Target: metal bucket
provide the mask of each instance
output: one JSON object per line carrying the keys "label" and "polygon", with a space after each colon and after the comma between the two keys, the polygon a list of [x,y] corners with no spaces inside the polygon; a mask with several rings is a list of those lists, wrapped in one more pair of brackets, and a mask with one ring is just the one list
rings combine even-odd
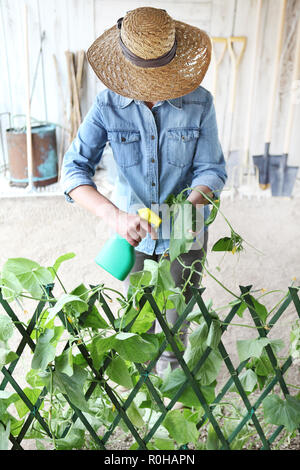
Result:
{"label": "metal bucket", "polygon": [[[58,181],[58,164],[56,138],[56,127],[51,124],[35,126],[31,128],[32,138],[33,172],[33,185],[37,187],[49,185]],[[10,173],[10,186],[26,187],[28,183],[27,154],[26,141],[26,129],[19,130],[14,128],[6,130],[9,169]]]}

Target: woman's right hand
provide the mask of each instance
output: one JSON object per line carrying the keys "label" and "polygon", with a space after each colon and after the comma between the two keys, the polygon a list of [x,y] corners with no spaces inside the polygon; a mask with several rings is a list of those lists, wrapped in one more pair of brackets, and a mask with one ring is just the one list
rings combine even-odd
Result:
{"label": "woman's right hand", "polygon": [[132,214],[119,210],[117,216],[116,225],[115,229],[120,236],[128,241],[132,246],[136,247],[147,234],[147,232],[151,234],[152,239],[157,239],[157,235],[151,224],[146,221],[136,214]]}

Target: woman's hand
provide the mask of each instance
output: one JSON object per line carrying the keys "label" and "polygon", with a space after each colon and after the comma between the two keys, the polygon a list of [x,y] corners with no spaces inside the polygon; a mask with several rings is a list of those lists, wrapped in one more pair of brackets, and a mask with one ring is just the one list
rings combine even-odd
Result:
{"label": "woman's hand", "polygon": [[147,232],[151,234],[152,239],[157,239],[157,235],[155,231],[149,223],[136,214],[132,214],[119,210],[117,216],[116,224],[115,229],[120,236],[128,241],[132,246],[136,247],[147,234]]}

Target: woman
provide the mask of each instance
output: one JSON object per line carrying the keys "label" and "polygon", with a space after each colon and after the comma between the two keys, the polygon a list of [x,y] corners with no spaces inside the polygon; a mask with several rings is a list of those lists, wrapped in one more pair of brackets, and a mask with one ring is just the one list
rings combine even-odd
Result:
{"label": "woman", "polygon": [[[211,49],[210,39],[204,31],[171,18],[165,10],[147,7],[142,7],[129,12],[95,41],[88,51],[88,60],[94,71],[107,88],[97,96],[95,102],[80,127],[77,135],[64,157],[62,172],[62,181],[67,201],[74,201],[108,223],[112,228],[136,248],[136,263],[132,271],[142,270],[145,258],[158,260],[169,244],[169,240],[162,236],[162,232],[154,233],[150,225],[136,214],[136,207],[159,207],[171,193],[177,194],[186,187],[194,187],[187,199],[196,206],[208,204],[202,192],[211,197],[218,197],[226,181],[224,156],[219,141],[212,95],[200,85],[210,63]],[[95,167],[99,162],[107,141],[111,146],[117,168],[117,175],[112,200],[106,199],[97,188],[92,179]],[[162,373],[168,363],[174,368],[178,366],[177,360],[172,353],[164,353],[157,365],[157,373]],[[180,286],[184,279],[183,267],[175,260],[170,267],[176,286]],[[181,256],[186,266],[203,256],[203,250],[199,248]],[[172,325],[177,317],[176,309],[167,311],[168,320]],[[196,286],[199,282],[199,275],[194,274],[192,281]],[[203,239],[203,247],[206,252],[207,230]],[[209,209],[206,205],[203,216],[208,217]],[[129,284],[129,277],[125,282],[126,289]],[[182,341],[187,342],[185,333]],[[190,294],[187,289],[186,301]],[[156,332],[161,328],[156,325]]]}

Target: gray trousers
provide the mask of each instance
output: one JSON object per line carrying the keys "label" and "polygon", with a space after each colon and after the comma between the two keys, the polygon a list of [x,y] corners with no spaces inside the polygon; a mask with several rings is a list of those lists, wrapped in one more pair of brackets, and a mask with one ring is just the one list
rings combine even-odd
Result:
{"label": "gray trousers", "polygon": [[[186,266],[190,266],[195,260],[199,260],[199,263],[195,263],[195,267],[197,271],[201,272],[202,268],[201,261],[207,250],[208,233],[205,231],[203,246],[201,249],[194,249],[180,256],[181,259]],[[164,351],[156,365],[156,371],[158,375],[162,376],[165,369],[170,364],[172,370],[179,366],[178,361],[173,351]],[[190,273],[190,269],[185,269],[177,260],[173,260],[170,270],[176,286],[182,288]],[[155,261],[159,261],[161,255],[148,255],[142,252],[136,251],[136,260],[131,273],[143,270],[145,260],[150,259]],[[178,319],[178,315],[175,309],[170,309],[166,311],[166,320],[170,325],[174,325]],[[185,347],[187,344],[187,331],[189,323],[185,321],[180,330],[180,338]],[[190,280],[192,286],[197,287],[200,285],[201,277],[198,273],[193,273]],[[149,331],[151,333],[158,333],[162,331],[161,327],[158,321],[157,320]],[[188,286],[184,293],[186,303],[188,303],[192,296],[191,290]],[[126,296],[129,285],[129,276],[123,281],[125,294]]]}

